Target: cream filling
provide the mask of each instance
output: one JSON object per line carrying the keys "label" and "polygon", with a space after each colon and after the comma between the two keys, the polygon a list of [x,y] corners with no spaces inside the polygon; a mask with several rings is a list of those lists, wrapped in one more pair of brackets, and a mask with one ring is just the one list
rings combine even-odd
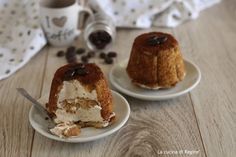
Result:
{"label": "cream filling", "polygon": [[[101,108],[100,104],[97,99],[97,93],[95,89],[90,92],[82,86],[80,82],[76,80],[71,80],[73,81],[64,81],[63,84],[62,88],[58,96],[57,108],[58,108],[55,113],[56,117],[54,120],[57,124],[54,128],[50,129],[51,132],[56,135],[60,137],[65,137],[65,135],[68,131],[74,127],[77,125],[73,123],[76,122],[80,121],[85,122],[96,122],[100,123],[103,127],[105,127],[109,125],[109,121],[105,121],[101,115]],[[92,105],[87,107],[79,107],[73,106],[70,110],[71,112],[66,111],[66,109],[63,105],[63,101],[65,100],[69,103],[79,103],[81,98],[92,100],[96,101],[96,105]],[[116,114],[113,112],[110,116],[111,119]]]}
{"label": "cream filling", "polygon": [[[106,123],[103,119],[101,115],[101,109],[100,104],[97,99],[97,93],[95,89],[90,92],[83,87],[80,82],[76,80],[71,80],[73,81],[64,81],[63,84],[62,88],[58,96],[58,100],[57,105],[58,108],[55,113],[56,114],[55,123],[70,122],[79,122],[77,121],[90,122],[88,121],[97,122]],[[69,112],[66,112],[62,105],[62,101],[67,100],[69,103],[71,100],[76,102],[78,97],[81,98],[85,98],[90,100],[94,100],[98,103],[95,106],[86,108],[74,108],[74,112],[73,113]]]}
{"label": "cream filling", "polygon": [[56,119],[53,120],[57,123],[66,122],[76,122],[80,121],[87,122],[91,121],[94,122],[103,122],[103,119],[101,115],[101,109],[103,109],[99,106],[97,105],[95,106],[90,108],[84,109],[85,108],[80,108],[76,109],[74,113],[66,112],[66,110],[62,108],[58,108],[55,113],[56,115]]}
{"label": "cream filling", "polygon": [[97,94],[96,90],[93,90],[90,92],[84,88],[78,80],[72,80],[70,81],[64,81],[63,84],[62,88],[58,96],[58,102],[60,102],[67,99],[74,99],[78,97],[83,98],[87,98],[91,100],[96,100],[97,102]]}

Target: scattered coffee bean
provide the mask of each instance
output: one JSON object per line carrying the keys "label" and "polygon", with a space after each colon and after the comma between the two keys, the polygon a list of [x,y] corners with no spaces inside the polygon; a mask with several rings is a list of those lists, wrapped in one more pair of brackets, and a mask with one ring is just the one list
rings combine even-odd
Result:
{"label": "scattered coffee bean", "polygon": [[66,53],[66,57],[76,56],[76,55],[75,51],[67,51]]}
{"label": "scattered coffee bean", "polygon": [[95,56],[95,52],[93,51],[89,51],[87,55],[87,57],[89,57],[90,58]]}
{"label": "scattered coffee bean", "polygon": [[112,57],[112,58],[117,56],[117,53],[112,51],[107,53],[109,54],[106,56],[111,57]]}
{"label": "scattered coffee bean", "polygon": [[45,120],[49,120],[49,118],[47,117],[45,117]]}
{"label": "scattered coffee bean", "polygon": [[73,63],[77,61],[75,49],[76,48],[72,46],[68,48],[65,57],[66,55],[66,59],[68,63]]}
{"label": "scattered coffee bean", "polygon": [[106,56],[107,55],[103,52],[101,52],[99,56],[101,58],[105,58]]}
{"label": "scattered coffee bean", "polygon": [[111,64],[113,63],[113,59],[109,57],[106,57],[104,61],[106,62],[104,63]]}
{"label": "scattered coffee bean", "polygon": [[103,49],[110,43],[112,39],[109,33],[105,31],[101,30],[94,32],[89,35],[89,41],[98,49]]}
{"label": "scattered coffee bean", "polygon": [[89,60],[87,56],[83,56],[82,55],[81,60],[83,63],[88,63]]}
{"label": "scattered coffee bean", "polygon": [[77,62],[77,58],[75,57],[70,57],[72,58],[68,58],[67,61],[69,63],[76,63]]}
{"label": "scattered coffee bean", "polygon": [[56,55],[58,56],[56,57],[61,57],[65,55],[64,51],[60,50],[61,51],[58,51]]}
{"label": "scattered coffee bean", "polygon": [[[62,50],[58,51],[56,55],[59,57],[65,56],[66,59],[68,63],[76,63],[77,61],[76,53],[77,55],[85,54],[80,58],[82,63],[78,65],[76,69],[76,70],[68,72],[67,76],[65,77],[73,76],[77,74],[78,72],[78,75],[83,75],[88,72],[81,71],[83,70],[80,70],[85,68],[85,66],[83,63],[88,63],[90,58],[94,57],[96,54],[96,52],[94,51],[89,51],[88,53],[84,54],[86,51],[86,49],[84,48],[79,48],[76,50],[77,49],[73,46],[71,46],[67,48],[66,52],[65,52]],[[100,58],[104,59],[104,63],[108,64],[112,64],[114,62],[113,59],[115,57],[117,57],[117,52],[113,51],[109,51],[107,55],[105,52],[100,52],[99,57]],[[100,36],[101,42],[100,44],[103,42],[101,41],[108,41],[104,35],[103,37],[103,33],[105,32],[98,31],[96,35],[99,36]],[[97,47],[102,46],[100,45],[98,44]],[[97,43],[99,43],[98,41]],[[106,42],[105,44],[107,44]]]}
{"label": "scattered coffee bean", "polygon": [[73,46],[71,46],[67,48],[67,52],[71,52],[76,50],[77,49]]}
{"label": "scattered coffee bean", "polygon": [[86,52],[87,51],[83,48],[78,48],[76,51],[77,54],[80,55]]}

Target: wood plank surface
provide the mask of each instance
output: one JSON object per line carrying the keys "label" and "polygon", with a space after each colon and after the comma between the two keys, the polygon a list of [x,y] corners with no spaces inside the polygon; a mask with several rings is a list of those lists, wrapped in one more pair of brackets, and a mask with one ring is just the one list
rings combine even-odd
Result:
{"label": "wood plank surface", "polygon": [[[236,153],[236,96],[236,85],[235,81],[236,77],[236,52],[235,54],[236,46],[235,42],[236,36],[236,13],[235,15],[236,5],[235,1],[226,1],[220,5],[214,6],[214,8],[202,13],[201,18],[177,28],[175,31],[176,36],[180,39],[180,42],[183,46],[183,50],[186,56],[195,62],[200,67],[202,74],[202,79],[200,85],[191,94],[199,126],[207,156],[210,157],[234,157]],[[232,8],[234,8],[234,13],[233,15]],[[218,18],[215,18],[216,14]],[[219,10],[221,11],[219,15]]]}
{"label": "wood plank surface", "polygon": [[12,76],[0,82],[0,113],[1,111],[0,118],[0,157],[31,157],[31,147],[32,145],[34,132],[28,121],[28,116],[31,105],[29,102],[17,93],[16,88],[18,87],[22,87],[29,91],[34,97],[38,98],[40,95],[41,88],[44,71],[44,65],[46,58],[47,48],[45,48],[37,55],[25,66],[22,69]]}

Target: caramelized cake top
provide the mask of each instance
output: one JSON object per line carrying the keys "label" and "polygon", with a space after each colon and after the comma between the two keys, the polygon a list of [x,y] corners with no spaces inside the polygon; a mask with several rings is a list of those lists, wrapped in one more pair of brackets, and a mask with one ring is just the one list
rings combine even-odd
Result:
{"label": "caramelized cake top", "polygon": [[158,52],[170,49],[170,48],[174,48],[174,47],[178,46],[178,43],[176,39],[171,35],[166,33],[158,32],[151,32],[149,33],[145,33],[140,35],[134,40],[134,44],[133,45],[136,49],[140,49],[142,51],[138,51],[141,53],[146,51],[152,54],[153,55],[157,55],[158,53]]}
{"label": "caramelized cake top", "polygon": [[102,78],[103,78],[103,74],[101,70],[98,66],[93,63],[84,64],[80,63],[75,63],[71,64],[68,64],[62,67],[57,70],[54,76],[54,78],[56,78],[57,83],[60,84],[64,81],[77,80],[83,84],[87,85],[88,84],[93,84],[95,83]]}

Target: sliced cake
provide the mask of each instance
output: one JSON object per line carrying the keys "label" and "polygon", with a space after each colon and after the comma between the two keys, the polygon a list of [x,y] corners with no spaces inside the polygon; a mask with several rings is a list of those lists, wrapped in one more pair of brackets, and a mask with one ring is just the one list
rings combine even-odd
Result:
{"label": "sliced cake", "polygon": [[[73,126],[74,131],[81,127],[91,127],[102,128],[107,126],[113,122],[115,118],[115,113],[113,112],[113,108],[112,95],[104,76],[101,70],[97,65],[93,64],[87,64],[75,63],[73,64],[69,64],[62,67],[57,70],[52,81],[50,94],[48,103],[46,106],[48,111],[52,116],[56,124],[59,124],[53,129],[51,129],[52,133],[62,136],[57,134],[64,134],[64,136],[69,136],[64,132]],[[80,127],[75,128],[75,125]]]}

